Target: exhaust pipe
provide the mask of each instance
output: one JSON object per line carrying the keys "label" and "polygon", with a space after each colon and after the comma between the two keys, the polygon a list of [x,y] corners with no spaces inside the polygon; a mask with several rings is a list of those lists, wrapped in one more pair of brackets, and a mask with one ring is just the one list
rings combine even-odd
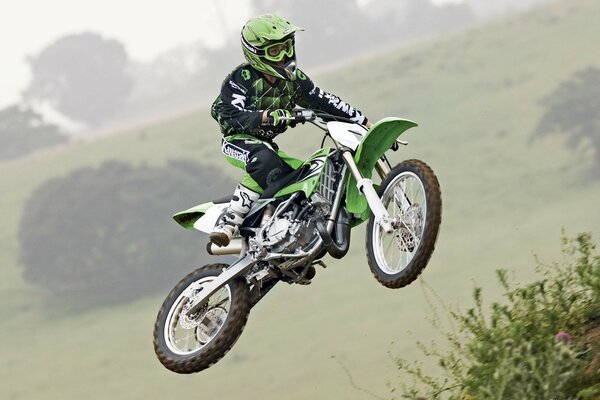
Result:
{"label": "exhaust pipe", "polygon": [[242,251],[243,244],[241,238],[232,239],[228,245],[224,247],[220,247],[211,242],[208,243],[206,249],[209,255],[239,255]]}
{"label": "exhaust pipe", "polygon": [[331,256],[337,259],[343,258],[347,253],[349,249],[350,237],[350,215],[344,208],[340,208],[336,222],[332,232],[333,236],[328,231],[326,227],[321,223],[317,223],[316,227],[326,249]]}

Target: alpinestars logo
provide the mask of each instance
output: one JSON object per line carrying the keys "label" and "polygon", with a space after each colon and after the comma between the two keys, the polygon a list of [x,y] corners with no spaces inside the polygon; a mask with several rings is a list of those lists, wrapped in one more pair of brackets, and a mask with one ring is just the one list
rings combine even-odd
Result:
{"label": "alpinestars logo", "polygon": [[240,195],[242,203],[242,207],[249,208],[247,209],[251,208],[252,202],[248,194],[244,192],[241,192]]}
{"label": "alpinestars logo", "polygon": [[227,156],[236,159],[245,163],[247,163],[248,159],[249,151],[243,149],[228,142],[223,141],[222,148],[222,152]]}

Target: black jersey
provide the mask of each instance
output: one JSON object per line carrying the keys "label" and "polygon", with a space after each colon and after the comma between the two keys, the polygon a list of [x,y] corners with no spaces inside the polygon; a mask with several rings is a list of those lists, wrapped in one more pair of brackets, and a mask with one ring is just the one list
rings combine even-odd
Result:
{"label": "black jersey", "polygon": [[212,105],[211,114],[219,124],[223,135],[227,136],[235,134],[249,134],[261,139],[269,140],[286,130],[288,125],[273,126],[262,122],[263,110],[283,109],[290,110],[297,106],[318,110],[337,116],[349,118],[358,123],[364,124],[367,120],[361,112],[336,96],[321,90],[298,68],[295,81],[278,80],[272,85],[261,72],[257,71],[247,63],[239,66],[229,75],[224,80],[220,94]]}

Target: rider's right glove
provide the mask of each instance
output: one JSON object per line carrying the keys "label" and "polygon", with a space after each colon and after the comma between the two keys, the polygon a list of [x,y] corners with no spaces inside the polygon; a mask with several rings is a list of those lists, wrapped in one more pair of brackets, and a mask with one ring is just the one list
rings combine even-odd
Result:
{"label": "rider's right glove", "polygon": [[267,116],[267,120],[269,124],[275,126],[288,124],[290,123],[291,113],[289,110],[280,109],[276,109],[268,112]]}

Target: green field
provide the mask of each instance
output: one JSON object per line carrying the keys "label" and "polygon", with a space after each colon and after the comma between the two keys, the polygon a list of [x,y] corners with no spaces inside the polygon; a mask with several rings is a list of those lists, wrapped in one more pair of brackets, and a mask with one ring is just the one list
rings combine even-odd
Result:
{"label": "green field", "polygon": [[[92,141],[84,141],[0,164],[0,262],[3,270],[0,285],[0,399],[143,399],[189,397],[207,399],[261,398],[270,399],[340,398],[361,400],[370,396],[353,387],[344,369],[349,370],[357,386],[389,398],[386,383],[397,378],[388,352],[408,358],[420,356],[414,345],[416,339],[426,340],[437,336],[426,320],[431,312],[421,282],[397,291],[382,288],[369,273],[364,252],[364,225],[354,231],[350,256],[330,263],[308,287],[281,285],[253,310],[244,334],[226,358],[207,371],[191,376],[178,376],[161,367],[153,354],[151,337],[154,318],[166,293],[119,307],[108,307],[74,315],[48,309],[35,289],[22,280],[18,257],[17,231],[26,199],[40,183],[78,168],[114,159],[161,165],[170,159],[183,158],[219,165],[235,177],[240,175],[221,158],[219,132],[206,109],[194,114]],[[500,268],[514,269],[521,280],[532,278],[535,254],[548,263],[559,259],[561,228],[571,235],[584,230],[600,235],[600,182],[588,180],[593,157],[586,149],[568,150],[563,136],[550,136],[530,143],[531,134],[544,111],[539,102],[574,72],[600,63],[598,48],[600,4],[594,0],[563,0],[532,11],[465,31],[368,55],[351,64],[312,77],[321,85],[357,106],[373,120],[387,116],[407,117],[420,123],[402,137],[411,144],[393,155],[394,161],[417,157],[431,165],[441,182],[444,206],[442,228],[435,253],[422,278],[446,303],[468,308],[473,286],[483,286],[488,299],[498,295],[494,270]],[[289,153],[303,156],[318,148],[321,138],[317,131],[304,127],[289,131],[278,143]],[[215,93],[223,78],[215,76]],[[204,246],[206,238],[199,236],[198,246]]]}

